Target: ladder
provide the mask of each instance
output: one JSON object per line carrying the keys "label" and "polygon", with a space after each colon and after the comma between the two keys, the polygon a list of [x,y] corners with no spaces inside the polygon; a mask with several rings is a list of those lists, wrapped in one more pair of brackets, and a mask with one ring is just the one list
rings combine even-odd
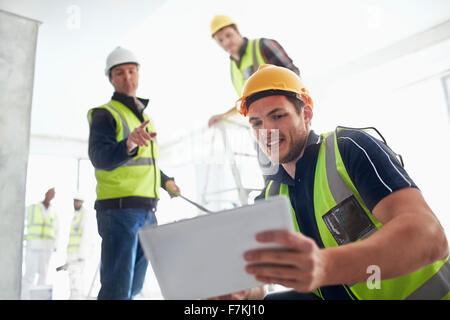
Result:
{"label": "ladder", "polygon": [[[233,207],[248,204],[250,203],[250,194],[253,192],[262,190],[262,188],[249,188],[244,186],[242,178],[242,169],[238,167],[237,157],[246,157],[254,159],[254,165],[259,168],[257,160],[257,154],[247,152],[247,150],[241,151],[234,150],[232,140],[230,137],[231,130],[239,130],[239,134],[242,134],[242,138],[250,138],[247,140],[252,141],[249,125],[227,119],[222,119],[215,124],[212,130],[216,130],[212,133],[211,142],[211,150],[210,148],[211,157],[214,150],[215,140],[220,135],[224,150],[224,156],[228,163],[230,168],[235,186],[231,188],[208,191],[209,182],[213,168],[211,164],[208,164],[202,195],[202,202],[205,203],[221,201],[227,201],[222,199],[217,199],[213,200],[209,199],[210,196],[219,195],[225,193],[225,192],[236,191],[238,195],[238,202],[234,201],[229,201]],[[246,149],[251,148],[252,144],[249,144]]]}

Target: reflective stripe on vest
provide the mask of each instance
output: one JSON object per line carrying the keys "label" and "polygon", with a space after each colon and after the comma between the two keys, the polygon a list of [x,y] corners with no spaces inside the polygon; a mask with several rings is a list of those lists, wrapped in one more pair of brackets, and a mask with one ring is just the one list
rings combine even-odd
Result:
{"label": "reflective stripe on vest", "polygon": [[[95,169],[95,173],[97,180],[97,200],[112,199],[134,196],[153,198],[159,199],[159,192],[161,177],[159,168],[157,166],[157,160],[159,157],[159,147],[155,140],[151,140],[148,146],[138,147],[137,155],[115,168],[108,170]],[[120,102],[112,100],[110,102],[100,107],[108,111],[114,117],[116,124],[116,141],[121,141],[127,138],[130,133],[136,128],[142,124],[133,112]],[[151,121],[147,127],[149,133],[156,132]],[[88,114],[89,123],[91,123],[92,111],[95,109],[91,109]],[[144,121],[149,120],[149,117],[143,112]]]}
{"label": "reflective stripe on vest", "polygon": [[232,82],[235,89],[239,97],[242,96],[242,91],[246,81],[254,72],[258,69],[259,65],[266,63],[263,58],[261,53],[260,46],[260,38],[255,40],[248,40],[247,46],[246,50],[244,54],[241,58],[239,68],[235,60],[230,60],[230,69]]}
{"label": "reflective stripe on vest", "polygon": [[74,217],[72,221],[69,239],[67,250],[70,254],[71,253],[79,252],[81,243],[82,236],[84,231],[82,226],[83,222],[84,214],[84,210],[79,211]]}
{"label": "reflective stripe on vest", "polygon": [[[129,160],[124,164],[121,166],[127,166],[148,165],[154,165],[156,164],[155,159],[151,158],[138,158],[136,159],[134,158]],[[123,129],[123,138],[128,137],[129,133],[130,135],[130,130],[128,125],[121,113],[109,103],[108,102],[107,106],[114,110],[119,116],[120,117]]]}
{"label": "reflective stripe on vest", "polygon": [[40,205],[34,204],[29,207],[27,221],[26,234],[24,237],[25,240],[34,240],[38,239],[51,240],[55,240],[55,232],[53,222],[54,224],[55,217],[53,211],[48,212],[47,218],[44,219],[43,211]]}
{"label": "reflective stripe on vest", "polygon": [[[345,214],[340,210],[334,210],[353,197],[363,209],[350,213],[354,216],[358,215],[369,227],[361,229],[360,237],[350,240],[351,242],[360,240],[377,231],[382,225],[367,208],[346,171],[339,152],[337,141],[337,131],[330,134],[322,135],[323,139],[320,148],[316,168],[316,172],[314,184],[314,204],[315,218],[319,231],[321,239],[325,247],[331,247],[341,245],[332,234],[338,234],[343,230],[337,230],[340,226],[338,222],[339,214]],[[345,290],[350,290],[349,295],[363,300],[380,299],[431,299],[435,300],[444,299],[450,299],[450,263],[447,258],[424,267],[419,270],[401,277],[380,281],[380,289],[370,289],[364,281],[350,286],[344,286]],[[276,194],[276,190],[266,191],[266,197]],[[331,214],[338,214],[330,219],[328,226],[325,221]],[[277,191],[281,195],[282,183]],[[272,189],[273,185],[267,185]],[[349,218],[350,215],[343,215]]]}

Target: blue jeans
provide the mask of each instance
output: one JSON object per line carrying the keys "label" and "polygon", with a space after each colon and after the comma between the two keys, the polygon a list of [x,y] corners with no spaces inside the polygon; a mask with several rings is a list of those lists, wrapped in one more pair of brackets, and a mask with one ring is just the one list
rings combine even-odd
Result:
{"label": "blue jeans", "polygon": [[101,286],[98,296],[98,300],[114,300],[131,299],[142,290],[143,285],[148,264],[138,239],[138,232],[141,227],[157,223],[154,212],[150,210],[129,208],[130,209],[110,209],[97,211],[97,217],[98,231],[102,239],[101,250],[100,280]]}

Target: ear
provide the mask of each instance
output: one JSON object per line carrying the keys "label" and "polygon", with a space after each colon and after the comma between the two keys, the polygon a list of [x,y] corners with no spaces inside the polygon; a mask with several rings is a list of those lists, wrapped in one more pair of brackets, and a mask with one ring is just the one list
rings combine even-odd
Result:
{"label": "ear", "polygon": [[312,107],[308,104],[307,104],[303,106],[303,115],[305,124],[309,126],[312,120],[313,116],[313,112]]}

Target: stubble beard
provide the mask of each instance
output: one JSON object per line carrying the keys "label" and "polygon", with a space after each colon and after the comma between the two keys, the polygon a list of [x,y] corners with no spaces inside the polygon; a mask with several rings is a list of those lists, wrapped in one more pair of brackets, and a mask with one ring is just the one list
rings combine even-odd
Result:
{"label": "stubble beard", "polygon": [[279,161],[280,164],[284,164],[289,163],[299,158],[303,151],[307,141],[307,137],[306,132],[297,131],[295,136],[296,138],[291,140],[288,150],[289,150],[287,154],[282,158]]}

